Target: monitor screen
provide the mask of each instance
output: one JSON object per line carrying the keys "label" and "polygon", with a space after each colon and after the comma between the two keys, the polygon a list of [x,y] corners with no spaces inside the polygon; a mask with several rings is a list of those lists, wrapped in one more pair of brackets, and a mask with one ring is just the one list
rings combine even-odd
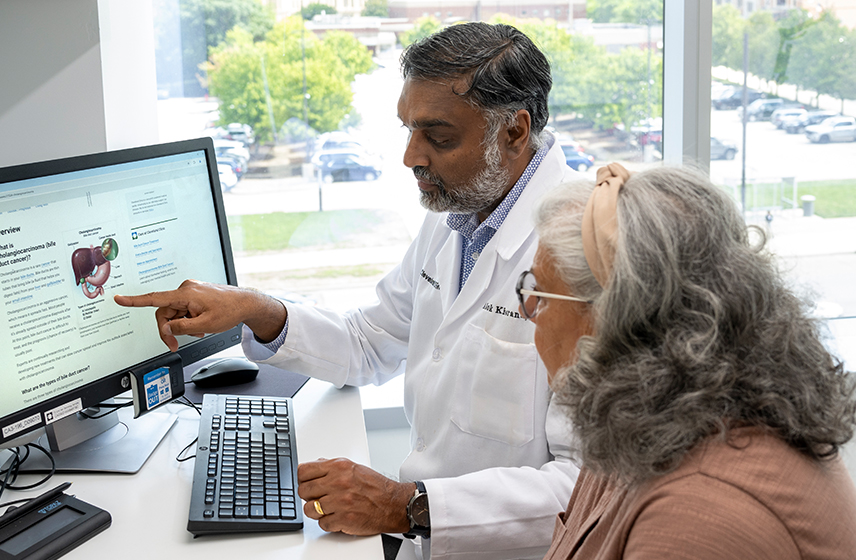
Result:
{"label": "monitor screen", "polygon": [[[205,138],[0,169],[0,338],[5,341],[0,350],[2,389],[0,396],[0,446],[35,430],[52,424],[127,390],[128,372],[139,365],[171,354],[158,336],[153,310],[121,308],[111,296],[174,289],[186,278],[224,284],[236,282],[212,140]],[[241,341],[239,329],[202,338],[182,337],[179,354],[184,366]]]}

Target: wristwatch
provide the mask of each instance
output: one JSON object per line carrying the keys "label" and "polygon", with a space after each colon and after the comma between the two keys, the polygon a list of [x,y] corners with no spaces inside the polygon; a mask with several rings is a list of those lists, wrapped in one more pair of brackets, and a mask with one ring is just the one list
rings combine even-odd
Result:
{"label": "wristwatch", "polygon": [[402,535],[405,537],[412,539],[418,536],[424,538],[430,538],[430,521],[428,495],[424,484],[420,481],[415,481],[416,486],[416,490],[413,496],[410,500],[407,506],[407,515],[410,526],[410,530]]}

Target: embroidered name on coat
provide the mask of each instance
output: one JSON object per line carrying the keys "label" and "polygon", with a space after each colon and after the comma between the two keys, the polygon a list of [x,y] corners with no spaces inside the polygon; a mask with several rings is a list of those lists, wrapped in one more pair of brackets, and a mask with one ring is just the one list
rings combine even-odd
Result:
{"label": "embroidered name on coat", "polygon": [[483,310],[488,312],[505,316],[512,318],[526,320],[518,311],[514,311],[510,310],[504,306],[499,305],[495,305],[491,303],[485,303],[482,308]]}
{"label": "embroidered name on coat", "polygon": [[421,272],[420,276],[428,282],[434,289],[439,290],[440,290],[440,284],[434,279],[427,274],[423,268]]}

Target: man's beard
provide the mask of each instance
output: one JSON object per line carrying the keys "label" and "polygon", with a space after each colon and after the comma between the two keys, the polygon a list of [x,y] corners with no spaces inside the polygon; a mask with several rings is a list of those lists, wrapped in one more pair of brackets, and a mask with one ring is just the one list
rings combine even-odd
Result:
{"label": "man's beard", "polygon": [[474,213],[482,211],[493,206],[504,196],[510,177],[509,171],[501,166],[501,162],[498,142],[495,141],[486,147],[483,159],[484,167],[477,175],[468,182],[460,186],[452,187],[445,185],[440,177],[433,174],[425,167],[417,166],[412,169],[417,178],[435,185],[438,189],[433,192],[420,191],[420,203],[427,209],[434,212]]}

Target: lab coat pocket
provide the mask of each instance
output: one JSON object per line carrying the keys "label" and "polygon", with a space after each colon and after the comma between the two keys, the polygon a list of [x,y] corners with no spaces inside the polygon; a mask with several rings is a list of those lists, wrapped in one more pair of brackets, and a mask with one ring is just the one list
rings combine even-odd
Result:
{"label": "lab coat pocket", "polygon": [[524,445],[534,438],[534,403],[536,384],[537,353],[533,344],[507,342],[496,338],[475,325],[468,325],[464,333],[461,364],[467,365],[458,372],[456,383],[456,401],[452,413],[452,421],[464,432],[516,446]]}

